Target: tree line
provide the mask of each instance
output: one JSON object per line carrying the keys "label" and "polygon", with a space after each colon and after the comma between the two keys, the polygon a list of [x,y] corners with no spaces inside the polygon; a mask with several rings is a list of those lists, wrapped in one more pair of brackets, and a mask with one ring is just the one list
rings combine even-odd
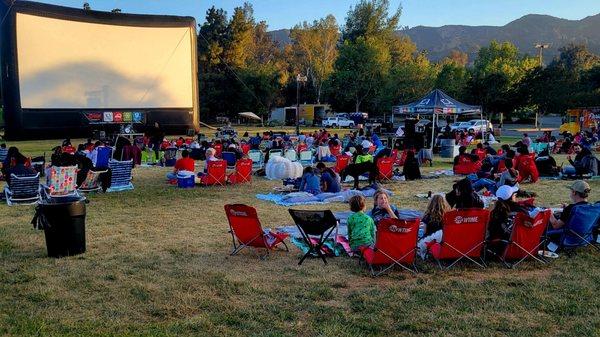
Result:
{"label": "tree line", "polygon": [[453,51],[440,62],[432,62],[425,51],[420,51],[408,37],[397,33],[402,9],[391,10],[388,0],[363,0],[349,9],[345,23],[340,25],[332,15],[310,22],[303,22],[290,29],[290,43],[282,47],[271,38],[266,21],[255,21],[251,4],[247,3],[234,9],[230,18],[224,10],[213,7],[207,10],[205,22],[199,26],[198,41],[200,103],[201,119],[210,120],[220,116],[234,117],[238,112],[251,111],[264,116],[273,108],[296,104],[296,74],[302,74],[308,78],[301,91],[300,103],[329,103],[336,112],[360,111],[378,115],[391,112],[393,105],[409,103],[418,99],[434,88],[438,88],[455,98],[468,104],[481,105],[488,116],[509,115],[522,111],[534,111],[542,114],[561,113],[571,107],[600,105],[600,57],[588,51],[585,45],[570,44],[559,48],[560,55],[546,66],[541,65],[538,58],[522,54],[513,43],[492,41],[488,46],[481,47],[475,60],[469,60],[465,53]]}

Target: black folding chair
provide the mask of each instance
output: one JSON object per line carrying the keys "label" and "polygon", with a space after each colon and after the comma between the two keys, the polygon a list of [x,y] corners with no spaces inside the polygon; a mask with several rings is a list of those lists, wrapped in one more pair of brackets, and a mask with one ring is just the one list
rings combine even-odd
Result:
{"label": "black folding chair", "polygon": [[[301,265],[305,259],[313,254],[318,255],[326,265],[327,263],[326,258],[322,250],[324,243],[338,227],[338,221],[330,210],[317,211],[309,210],[297,210],[289,209],[289,212],[301,234],[304,242],[308,245],[309,249],[305,255],[300,260],[298,265]],[[317,243],[314,243],[309,236],[318,237]]]}

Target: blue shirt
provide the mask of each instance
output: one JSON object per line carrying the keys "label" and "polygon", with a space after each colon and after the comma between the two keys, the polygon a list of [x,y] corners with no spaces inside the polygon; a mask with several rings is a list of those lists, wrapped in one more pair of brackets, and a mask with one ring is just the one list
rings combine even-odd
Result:
{"label": "blue shirt", "polygon": [[308,173],[303,175],[300,186],[300,191],[305,192],[312,193],[310,194],[316,195],[321,193],[320,185],[320,181],[318,175]]}
{"label": "blue shirt", "polygon": [[321,176],[321,182],[325,183],[327,187],[328,188],[322,192],[337,193],[341,191],[341,187],[338,181],[335,176],[333,176],[328,172],[324,172]]}
{"label": "blue shirt", "polygon": [[383,147],[383,145],[379,137],[375,134],[373,134],[371,138],[372,143],[378,148]]}

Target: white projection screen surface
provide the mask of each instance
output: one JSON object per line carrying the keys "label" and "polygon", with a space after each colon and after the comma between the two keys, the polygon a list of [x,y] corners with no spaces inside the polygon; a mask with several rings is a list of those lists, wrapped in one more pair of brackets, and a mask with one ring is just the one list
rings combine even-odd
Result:
{"label": "white projection screen surface", "polygon": [[102,24],[55,19],[21,13],[17,13],[16,20],[18,70],[21,107],[25,109],[86,109],[193,108],[193,78],[192,27],[145,27]]}

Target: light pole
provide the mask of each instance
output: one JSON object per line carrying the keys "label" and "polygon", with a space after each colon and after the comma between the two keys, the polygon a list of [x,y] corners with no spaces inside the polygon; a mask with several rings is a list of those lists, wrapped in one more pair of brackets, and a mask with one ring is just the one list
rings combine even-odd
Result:
{"label": "light pole", "polygon": [[297,82],[297,97],[296,116],[296,135],[300,135],[299,127],[300,129],[299,120],[299,112],[300,106],[299,102],[300,88],[300,83],[304,83],[307,82],[307,76],[303,76],[299,73],[296,78]]}
{"label": "light pole", "polygon": [[546,49],[547,49],[551,46],[548,44],[538,43],[540,44],[536,44],[534,48],[539,49],[539,66],[542,67],[543,65],[543,50]]}

